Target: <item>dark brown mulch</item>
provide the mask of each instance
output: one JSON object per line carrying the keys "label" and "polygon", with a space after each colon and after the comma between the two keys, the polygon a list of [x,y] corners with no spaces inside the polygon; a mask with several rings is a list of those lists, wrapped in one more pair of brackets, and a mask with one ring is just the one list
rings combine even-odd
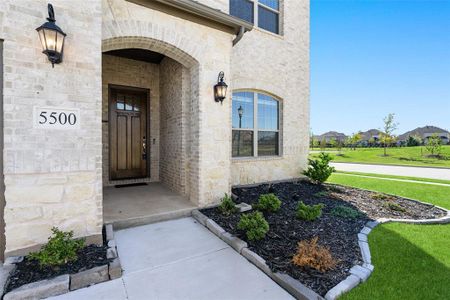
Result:
{"label": "dark brown mulch", "polygon": [[64,274],[72,274],[109,263],[109,261],[106,256],[107,246],[101,246],[91,245],[85,247],[78,252],[78,260],[71,262],[59,267],[40,267],[38,262],[35,260],[30,260],[26,258],[21,262],[17,264],[15,271],[10,276],[5,292],[8,292],[25,284],[52,278]]}
{"label": "dark brown mulch", "polygon": [[[294,183],[283,183],[246,188],[237,188],[232,190],[239,198],[237,202],[244,202],[250,204],[255,204],[261,194],[274,193],[281,199],[282,205],[279,211],[275,213],[263,213],[270,226],[270,230],[263,240],[255,242],[248,241],[244,233],[236,228],[240,215],[239,213],[225,218],[216,208],[206,209],[201,212],[215,221],[226,230],[248,242],[250,249],[265,259],[270,268],[274,271],[279,271],[287,273],[323,296],[329,290],[349,275],[349,269],[356,264],[363,264],[358,244],[357,235],[364,226],[367,221],[382,217],[389,218],[403,218],[426,219],[439,217],[445,214],[442,210],[394,196],[383,196],[370,192],[352,188],[328,185],[320,186],[304,181]],[[330,248],[331,253],[339,262],[336,268],[325,273],[309,268],[302,268],[292,265],[291,260],[297,249],[297,243],[302,240],[308,239],[319,236],[319,244]],[[314,204],[321,203],[325,204],[322,217],[316,221],[310,222],[299,220],[295,217],[296,206],[300,200],[307,204]],[[341,205],[351,207],[363,213],[358,219],[348,219],[335,216],[331,214],[332,209]],[[388,201],[396,203],[406,210],[404,212],[391,210],[384,203]],[[385,198],[381,200],[373,199],[374,194],[378,198]]]}

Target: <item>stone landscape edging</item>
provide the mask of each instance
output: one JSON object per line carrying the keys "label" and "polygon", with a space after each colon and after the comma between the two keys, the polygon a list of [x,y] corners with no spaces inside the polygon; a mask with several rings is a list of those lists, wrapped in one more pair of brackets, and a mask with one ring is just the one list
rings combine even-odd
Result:
{"label": "stone landscape edging", "polygon": [[192,215],[197,221],[208,229],[231,247],[237,252],[258,268],[295,298],[301,300],[321,300],[325,299],[318,294],[287,274],[278,272],[275,273],[271,271],[265,260],[257,254],[249,249],[246,242],[226,231],[213,220],[206,216],[198,210],[193,210]]}
{"label": "stone landscape edging", "polygon": [[[67,293],[71,291],[90,286],[99,283],[119,278],[122,276],[122,270],[116,244],[114,238],[114,234],[112,224],[105,225],[106,241],[108,246],[107,253],[107,258],[112,260],[107,264],[73,274],[64,274],[50,279],[38,281],[23,285],[9,292],[3,296],[4,300],[32,299],[37,298],[42,299]],[[4,264],[0,268],[0,295],[3,295],[9,276],[17,266],[15,265],[23,260],[23,256],[11,257],[6,259]]]}
{"label": "stone landscape edging", "polygon": [[423,202],[418,200],[401,197],[402,198],[433,207],[435,207],[447,212],[446,216],[436,219],[426,219],[422,220],[406,219],[383,218],[373,221],[367,222],[363,228],[358,234],[358,243],[363,261],[363,265],[354,265],[350,270],[350,275],[327,292],[324,298],[304,285],[299,281],[284,273],[273,273],[266,263],[264,259],[248,248],[248,244],[244,241],[226,231],[214,221],[206,216],[198,210],[193,210],[192,215],[196,220],[233,248],[237,252],[258,268],[297,299],[308,300],[317,300],[321,299],[334,300],[343,294],[348,292],[360,284],[368,279],[374,270],[374,266],[372,265],[370,249],[368,242],[368,234],[379,224],[391,222],[418,224],[450,224],[450,210],[428,203]]}

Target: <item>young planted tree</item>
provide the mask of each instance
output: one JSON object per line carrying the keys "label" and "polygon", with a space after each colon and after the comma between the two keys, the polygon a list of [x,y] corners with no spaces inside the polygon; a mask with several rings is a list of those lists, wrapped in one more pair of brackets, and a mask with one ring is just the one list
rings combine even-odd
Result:
{"label": "young planted tree", "polygon": [[426,145],[426,150],[431,153],[431,156],[438,156],[441,154],[442,148],[442,141],[440,137],[436,134],[434,134],[429,137],[427,142]]}
{"label": "young planted tree", "polygon": [[358,133],[351,134],[353,135],[351,136],[349,141],[350,141],[351,146],[354,150],[356,149],[356,145],[361,141],[362,137],[361,133],[358,132]]}
{"label": "young planted tree", "polygon": [[397,129],[399,124],[394,121],[395,115],[396,114],[391,113],[383,119],[384,124],[382,133],[380,136],[380,141],[382,142],[384,149],[384,156],[387,156],[387,147],[395,141],[395,137],[392,133]]}
{"label": "young planted tree", "polygon": [[331,148],[335,148],[337,144],[337,142],[335,138],[333,137],[331,137],[328,143],[329,144]]}

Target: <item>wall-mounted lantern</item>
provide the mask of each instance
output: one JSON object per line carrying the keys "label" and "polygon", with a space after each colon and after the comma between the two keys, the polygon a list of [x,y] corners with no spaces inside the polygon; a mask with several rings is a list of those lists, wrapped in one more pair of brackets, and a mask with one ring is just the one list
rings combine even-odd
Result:
{"label": "wall-mounted lantern", "polygon": [[224,72],[220,72],[218,76],[218,82],[214,87],[214,93],[215,101],[217,102],[221,102],[221,104],[226,97],[226,95],[228,86],[224,81]]}
{"label": "wall-mounted lantern", "polygon": [[51,4],[48,4],[48,13],[49,17],[47,18],[48,22],[45,23],[36,29],[39,35],[40,40],[43,48],[43,53],[46,54],[53,67],[55,63],[56,64],[62,62],[64,46],[64,42],[66,34],[55,24],[55,19],[53,7]]}

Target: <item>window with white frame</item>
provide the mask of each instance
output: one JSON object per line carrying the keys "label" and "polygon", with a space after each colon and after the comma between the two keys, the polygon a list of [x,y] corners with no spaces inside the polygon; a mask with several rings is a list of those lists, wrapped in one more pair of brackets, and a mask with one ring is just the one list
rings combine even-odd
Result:
{"label": "window with white frame", "polygon": [[274,156],[279,155],[279,125],[280,121],[279,114],[280,108],[279,101],[269,95],[248,91],[233,92],[232,105],[232,157],[246,157],[269,156]]}
{"label": "window with white frame", "polygon": [[278,34],[280,33],[280,0],[230,0],[230,14],[234,16],[242,19],[248,22],[252,23],[265,30]]}

